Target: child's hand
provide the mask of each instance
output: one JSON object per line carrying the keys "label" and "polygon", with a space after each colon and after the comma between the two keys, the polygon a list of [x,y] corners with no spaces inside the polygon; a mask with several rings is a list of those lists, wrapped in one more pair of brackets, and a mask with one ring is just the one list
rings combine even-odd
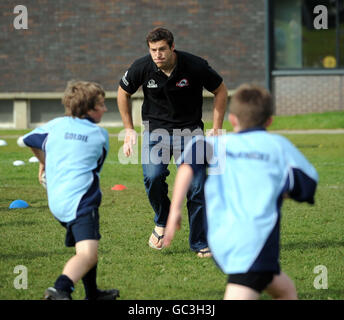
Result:
{"label": "child's hand", "polygon": [[169,214],[169,216],[165,230],[163,242],[164,247],[168,247],[171,243],[174,237],[175,231],[180,229],[181,227],[181,219],[182,221],[180,209],[175,211],[171,210]]}
{"label": "child's hand", "polygon": [[40,162],[39,166],[38,179],[40,183],[41,184],[46,188],[45,170],[45,164],[44,164]]}
{"label": "child's hand", "polygon": [[43,174],[45,170],[45,166],[44,164],[40,162],[39,165],[38,178],[40,182],[42,178],[42,174]]}

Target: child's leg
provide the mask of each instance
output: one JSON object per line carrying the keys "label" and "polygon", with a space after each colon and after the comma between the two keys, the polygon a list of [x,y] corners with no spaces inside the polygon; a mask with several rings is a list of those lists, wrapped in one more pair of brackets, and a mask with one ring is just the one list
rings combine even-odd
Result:
{"label": "child's leg", "polygon": [[233,283],[228,283],[226,289],[224,297],[224,300],[257,300],[260,296],[259,292],[256,291],[246,286]]}
{"label": "child's leg", "polygon": [[[95,266],[97,262],[98,240],[84,240],[76,243],[75,245],[76,251],[76,255],[69,259],[65,266],[61,275],[57,279],[54,284],[54,288],[67,294],[70,299],[71,297],[70,295],[74,289],[74,285],[83,277]],[[59,299],[62,297],[51,297],[51,292],[46,292],[46,299]],[[50,288],[46,291],[48,291],[52,288]]]}
{"label": "child's leg", "polygon": [[296,300],[297,298],[297,294],[296,289],[293,282],[285,273],[281,272],[279,275],[275,275],[272,281],[268,286],[265,291],[275,299],[284,300]]}
{"label": "child's leg", "polygon": [[72,280],[74,284],[87,274],[89,270],[90,270],[97,264],[98,256],[98,240],[84,240],[76,243],[75,245],[76,251],[76,255],[71,258],[66,264],[63,270],[62,274],[65,275]]}
{"label": "child's leg", "polygon": [[91,269],[83,276],[82,281],[84,285],[85,293],[85,299],[91,300],[92,298],[97,296],[98,289],[97,286],[97,264]]}

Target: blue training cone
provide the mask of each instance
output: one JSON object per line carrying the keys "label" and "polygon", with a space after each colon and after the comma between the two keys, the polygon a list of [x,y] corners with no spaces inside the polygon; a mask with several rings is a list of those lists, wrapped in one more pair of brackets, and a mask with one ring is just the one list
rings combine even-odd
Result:
{"label": "blue training cone", "polygon": [[23,200],[17,199],[19,200],[15,200],[10,204],[9,209],[14,209],[25,208],[29,207],[28,203]]}

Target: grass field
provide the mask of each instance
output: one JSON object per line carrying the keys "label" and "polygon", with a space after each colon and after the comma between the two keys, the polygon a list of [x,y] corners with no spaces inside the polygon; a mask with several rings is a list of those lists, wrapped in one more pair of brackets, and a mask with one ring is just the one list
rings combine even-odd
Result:
{"label": "grass field", "polygon": [[[101,288],[117,287],[121,292],[121,300],[194,299],[222,299],[227,278],[215,265],[211,259],[200,259],[188,249],[188,223],[185,209],[182,230],[178,232],[172,246],[160,252],[148,248],[147,242],[153,227],[153,213],[145,194],[142,177],[142,170],[139,164],[122,165],[118,159],[118,151],[122,144],[113,134],[110,139],[111,150],[101,174],[103,197],[101,209],[101,235],[98,270],[98,283]],[[318,171],[320,179],[314,206],[286,201],[282,209],[281,260],[282,269],[294,279],[300,299],[344,299],[343,281],[344,277],[344,242],[343,238],[344,212],[344,134],[285,134],[307,157],[314,165]],[[45,289],[53,284],[73,250],[64,246],[64,230],[52,216],[47,206],[46,192],[37,181],[38,164],[29,163],[28,159],[32,156],[29,149],[17,147],[16,138],[27,131],[3,130],[0,134],[0,139],[5,139],[9,145],[0,148],[0,299],[41,299]],[[276,117],[274,130],[292,129],[344,128],[343,113],[337,113],[296,117]],[[314,268],[320,265],[327,268],[328,289],[316,289],[313,284],[319,274],[314,273]],[[20,275],[14,272],[15,266],[26,266],[28,278],[27,289],[16,289],[14,285]],[[26,209],[9,210],[8,206],[14,199],[24,199],[31,206]],[[73,299],[83,299],[83,285],[78,283]],[[122,191],[112,191],[111,187],[116,184],[124,184],[129,189]],[[170,165],[171,174],[168,179],[171,188],[175,174],[175,167]],[[13,160],[24,160],[26,165],[18,167],[12,166]],[[120,131],[111,127],[111,133]],[[264,294],[261,299],[269,299]],[[288,123],[294,123],[292,128]]]}

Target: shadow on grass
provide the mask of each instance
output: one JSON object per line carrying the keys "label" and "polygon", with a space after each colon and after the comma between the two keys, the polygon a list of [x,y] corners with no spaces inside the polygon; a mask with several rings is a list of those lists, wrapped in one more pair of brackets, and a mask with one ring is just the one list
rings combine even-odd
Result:
{"label": "shadow on grass", "polygon": [[301,148],[299,149],[306,148],[319,148],[320,145],[318,144],[296,144],[297,148]]}
{"label": "shadow on grass", "polygon": [[8,206],[6,207],[0,207],[0,213],[4,213],[6,214],[13,213],[32,214],[36,214],[36,211],[47,210],[47,205],[35,206],[34,204],[30,203],[28,208],[25,208],[9,209],[9,206],[11,202],[9,202]]}
{"label": "shadow on grass", "polygon": [[317,293],[314,293],[314,291],[310,292],[300,292],[298,293],[300,301],[301,300],[342,300],[344,297],[344,289],[323,289],[319,290],[313,289],[317,291]]}
{"label": "shadow on grass", "polygon": [[0,260],[16,260],[20,259],[23,260],[25,259],[30,260],[44,257],[44,258],[48,257],[52,257],[58,255],[62,255],[66,254],[66,251],[61,249],[62,250],[56,250],[52,252],[42,251],[27,251],[12,253],[0,253]]}
{"label": "shadow on grass", "polygon": [[[165,248],[161,251],[164,255],[171,256],[177,255],[181,255],[185,256],[185,254],[195,254],[197,253],[190,250],[191,249],[183,248]],[[155,250],[158,252],[160,251]],[[152,250],[154,250],[153,248]]]}
{"label": "shadow on grass", "polygon": [[[212,300],[216,299],[221,300],[222,300],[225,292],[226,286],[225,282],[223,286],[224,287],[219,287],[219,289],[215,289],[209,290],[203,292],[204,294],[205,299]],[[207,298],[208,297],[210,298]],[[215,297],[217,298],[214,298]]]}
{"label": "shadow on grass", "polygon": [[297,249],[301,250],[306,249],[316,249],[340,247],[344,247],[344,241],[330,240],[326,241],[308,241],[298,242],[284,243],[281,245],[281,249],[286,250],[293,250]]}
{"label": "shadow on grass", "polygon": [[7,222],[0,223],[0,227],[5,227],[5,226],[9,227],[22,226],[28,226],[35,225],[38,223],[34,221],[9,221]]}

